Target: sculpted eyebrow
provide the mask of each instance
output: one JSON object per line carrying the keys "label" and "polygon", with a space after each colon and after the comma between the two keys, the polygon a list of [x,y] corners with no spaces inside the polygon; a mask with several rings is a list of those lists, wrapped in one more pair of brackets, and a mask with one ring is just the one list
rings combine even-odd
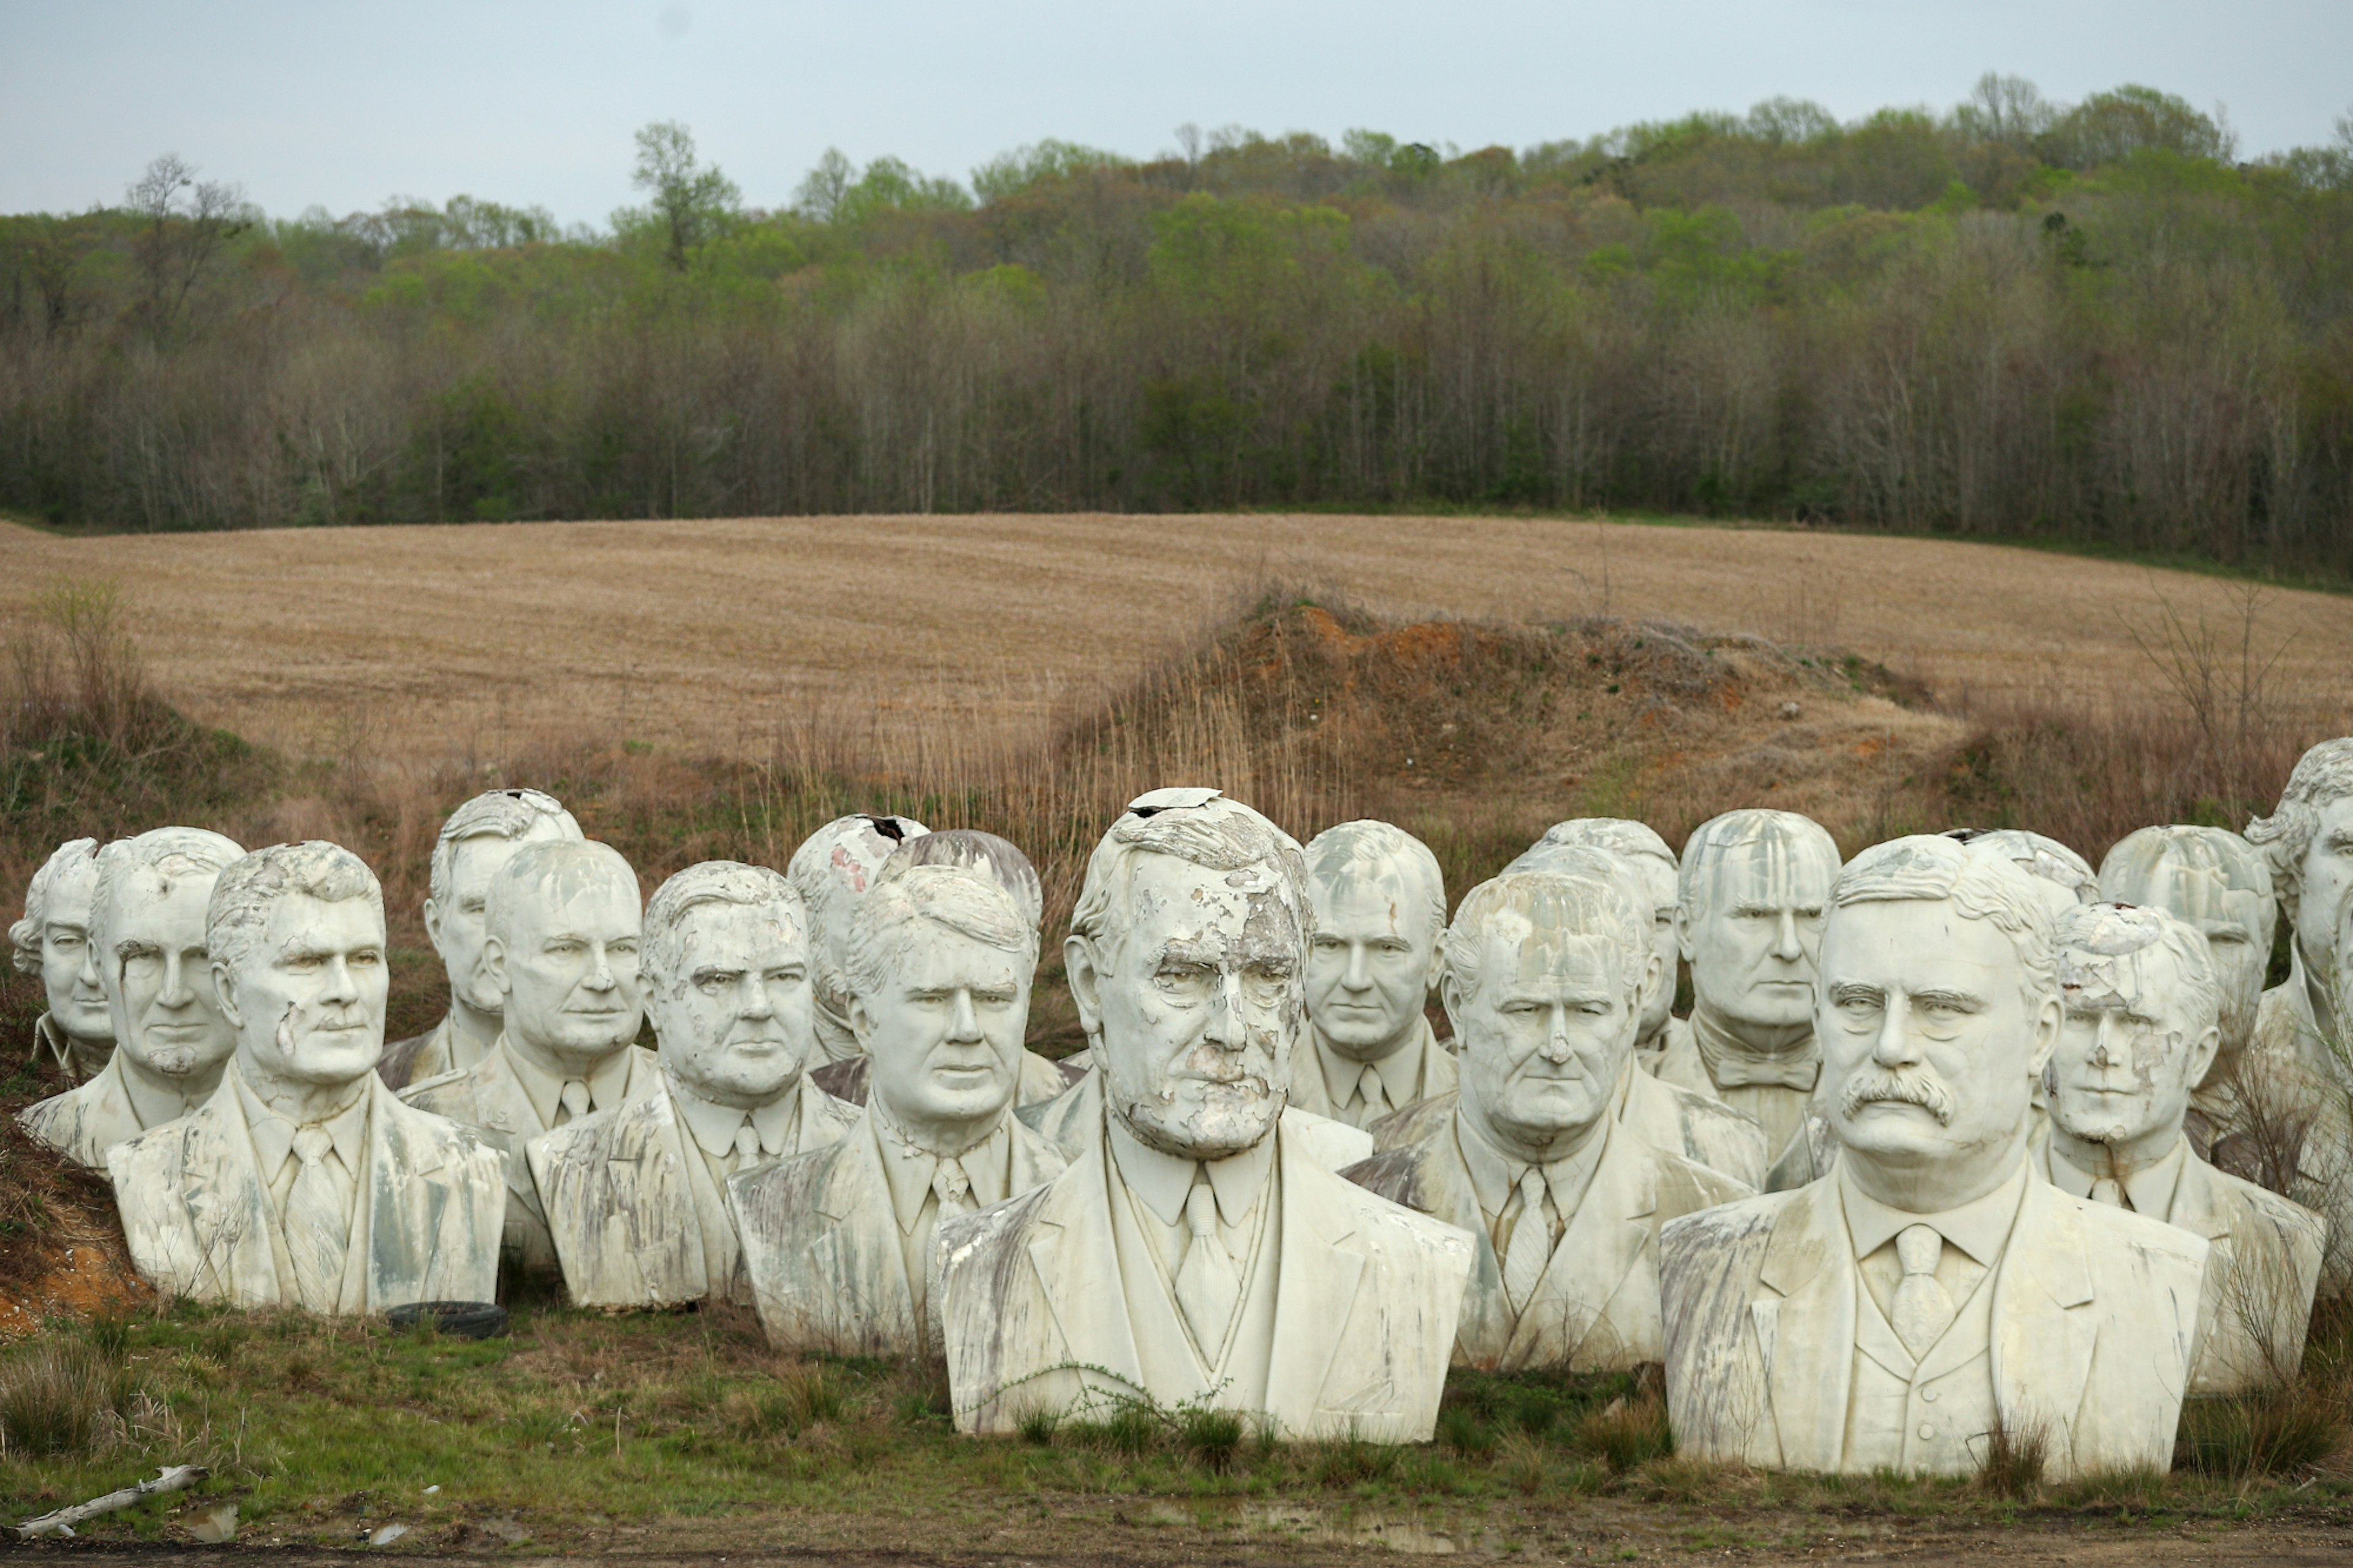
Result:
{"label": "sculpted eyebrow", "polygon": [[1915,1005],[1941,1007],[1958,1012],[1974,1013],[1981,1010],[1984,1005],[1982,999],[1970,993],[1936,989],[1909,992],[1909,998]]}

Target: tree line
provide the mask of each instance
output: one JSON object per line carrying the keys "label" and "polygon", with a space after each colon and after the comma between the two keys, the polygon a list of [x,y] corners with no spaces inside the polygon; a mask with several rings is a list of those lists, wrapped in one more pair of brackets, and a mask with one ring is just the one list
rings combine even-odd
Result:
{"label": "tree line", "polygon": [[596,230],[470,196],[272,220],[176,158],[159,159],[114,208],[0,218],[0,506],[79,527],[143,530],[367,522],[862,511],[1419,505],[1651,509],[1989,536],[2037,536],[2338,575],[2353,573],[2353,114],[2330,144],[2241,163],[2228,123],[2146,87],[2056,105],[2019,79],[1989,76],[1949,112],[1890,109],[1850,123],[1791,99],[1519,150],[1182,128],[1176,150],[1146,161],[1053,141],[997,157],[962,182],[828,153],[784,207],[754,207],[674,122],[640,132],[635,176],[645,199]]}

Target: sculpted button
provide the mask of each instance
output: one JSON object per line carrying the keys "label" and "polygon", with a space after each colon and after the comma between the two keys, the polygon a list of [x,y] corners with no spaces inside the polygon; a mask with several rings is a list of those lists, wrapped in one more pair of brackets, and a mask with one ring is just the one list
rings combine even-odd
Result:
{"label": "sculpted button", "polygon": [[1932,1440],[1936,1435],[1936,1430],[1931,1424],[1923,1423],[1918,1429],[1918,1436],[1923,1440]]}
{"label": "sculpted button", "polygon": [[1935,1403],[1939,1397],[1939,1391],[1934,1388],[1923,1390],[1922,1396],[1925,1402]]}

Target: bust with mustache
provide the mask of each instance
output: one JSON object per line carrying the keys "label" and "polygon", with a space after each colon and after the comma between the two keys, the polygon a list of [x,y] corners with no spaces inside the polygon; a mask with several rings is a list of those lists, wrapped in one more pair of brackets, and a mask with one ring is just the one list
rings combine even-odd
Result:
{"label": "bust with mustache", "polygon": [[2167,1463],[2189,1368],[2208,1243],[2151,1218],[2061,1192],[2030,1169],[2031,1089],[2058,1042],[2063,1021],[2050,901],[2027,872],[2002,855],[1939,837],[1882,843],[1856,858],[1831,885],[1821,939],[1815,1026],[1824,1059],[1819,1102],[1841,1153],[1831,1172],[1800,1187],[1695,1215],[1667,1226],[1661,1236],[1669,1396],[1680,1449],[1767,1468],[1960,1474],[1978,1464],[1989,1432],[2041,1435],[2054,1474]]}

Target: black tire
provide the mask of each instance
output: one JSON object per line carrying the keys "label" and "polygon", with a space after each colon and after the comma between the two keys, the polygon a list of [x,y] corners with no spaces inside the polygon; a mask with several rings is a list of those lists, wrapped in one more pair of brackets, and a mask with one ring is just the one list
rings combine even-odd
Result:
{"label": "black tire", "polygon": [[476,1341],[503,1335],[510,1330],[507,1310],[494,1303],[466,1301],[416,1302],[393,1308],[386,1314],[390,1325],[398,1329],[413,1328],[429,1318],[439,1334]]}

